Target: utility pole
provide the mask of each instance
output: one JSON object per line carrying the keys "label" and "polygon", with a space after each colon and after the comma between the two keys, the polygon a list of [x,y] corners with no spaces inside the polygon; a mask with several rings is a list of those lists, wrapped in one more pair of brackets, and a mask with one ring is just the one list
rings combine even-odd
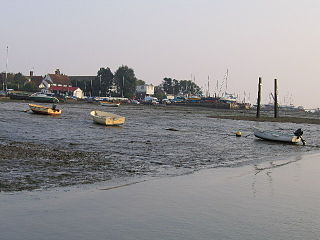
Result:
{"label": "utility pole", "polygon": [[277,84],[277,79],[274,79],[274,118],[278,118],[278,104],[277,97],[278,93]]}
{"label": "utility pole", "polygon": [[257,109],[256,118],[260,118],[260,109],[261,95],[261,91],[262,81],[261,77],[259,77],[258,92],[257,107]]}

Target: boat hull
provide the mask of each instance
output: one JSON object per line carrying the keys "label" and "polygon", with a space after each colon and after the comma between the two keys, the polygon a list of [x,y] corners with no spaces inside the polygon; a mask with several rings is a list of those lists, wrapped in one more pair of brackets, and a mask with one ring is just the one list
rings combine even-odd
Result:
{"label": "boat hull", "polygon": [[36,101],[34,102],[50,103],[57,103],[60,101],[55,97],[47,96],[43,96],[31,95],[30,97],[29,95],[29,100]]}
{"label": "boat hull", "polygon": [[100,104],[101,106],[114,107],[119,107],[120,103],[116,103],[110,102],[101,101]]}
{"label": "boat hull", "polygon": [[29,108],[33,111],[32,112],[39,114],[48,115],[59,115],[63,112],[59,109],[54,109],[47,107],[39,105],[33,104],[29,104]]}
{"label": "boat hull", "polygon": [[293,135],[287,135],[276,132],[261,130],[256,130],[258,129],[254,130],[254,135],[258,138],[265,140],[278,142],[289,143],[299,143],[301,140],[301,138]]}
{"label": "boat hull", "polygon": [[91,111],[90,114],[94,122],[100,124],[108,126],[115,126],[122,125],[125,121],[125,117],[120,116],[112,113],[105,112],[94,110],[95,111]]}

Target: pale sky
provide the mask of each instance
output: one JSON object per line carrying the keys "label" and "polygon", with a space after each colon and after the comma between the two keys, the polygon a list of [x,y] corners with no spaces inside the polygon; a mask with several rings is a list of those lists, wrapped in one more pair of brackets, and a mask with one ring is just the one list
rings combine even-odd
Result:
{"label": "pale sky", "polygon": [[0,24],[1,33],[0,42],[0,71],[5,71],[6,59],[6,46],[9,46],[8,72],[21,72],[26,75],[33,69],[36,75],[52,74],[57,67],[66,75],[95,75],[100,67],[110,67],[113,72],[122,64],[134,69],[137,78],[156,85],[160,84],[165,76],[180,80],[189,79],[194,75],[196,83],[206,91],[209,76],[212,95],[218,82],[220,87],[226,70],[229,69],[227,92],[249,96],[251,103],[256,103],[258,78],[262,76],[263,84],[262,100],[269,103],[269,95],[273,90],[274,77],[278,79],[280,103],[299,105],[307,107],[320,107],[320,35],[320,0],[314,0],[53,0],[0,0],[1,5]]}

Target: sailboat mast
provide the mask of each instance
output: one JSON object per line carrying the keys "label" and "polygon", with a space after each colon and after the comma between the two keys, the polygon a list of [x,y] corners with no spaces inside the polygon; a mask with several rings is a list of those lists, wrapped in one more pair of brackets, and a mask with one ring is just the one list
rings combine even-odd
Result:
{"label": "sailboat mast", "polygon": [[6,70],[5,75],[4,86],[4,90],[6,93],[7,89],[7,81],[8,67],[8,47],[7,45],[6,52]]}
{"label": "sailboat mast", "polygon": [[228,70],[227,68],[225,80],[226,80],[226,88],[225,93],[227,93],[227,89],[228,85],[227,84],[228,74]]}

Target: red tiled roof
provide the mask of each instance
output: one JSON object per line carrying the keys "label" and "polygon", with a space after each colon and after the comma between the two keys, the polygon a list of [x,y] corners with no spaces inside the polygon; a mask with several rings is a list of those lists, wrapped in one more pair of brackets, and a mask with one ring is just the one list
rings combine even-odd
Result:
{"label": "red tiled roof", "polygon": [[68,76],[59,74],[48,74],[53,82],[53,84],[69,85],[71,85],[71,82]]}
{"label": "red tiled roof", "polygon": [[43,77],[41,76],[32,76],[31,78],[30,76],[30,81],[34,83],[35,83],[35,84],[37,87],[42,83]]}
{"label": "red tiled roof", "polygon": [[73,92],[79,88],[77,87],[71,87],[55,86],[50,86],[49,90],[54,91],[69,92]]}

